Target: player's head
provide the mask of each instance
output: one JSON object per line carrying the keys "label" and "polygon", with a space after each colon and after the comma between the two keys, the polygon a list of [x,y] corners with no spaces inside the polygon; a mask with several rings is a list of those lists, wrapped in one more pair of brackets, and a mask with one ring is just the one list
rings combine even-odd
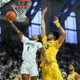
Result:
{"label": "player's head", "polygon": [[67,76],[67,73],[66,72],[62,72],[62,74],[63,80],[66,80]]}
{"label": "player's head", "polygon": [[71,63],[71,65],[70,63],[68,68],[70,72],[73,71],[75,71],[75,67],[74,64]]}
{"label": "player's head", "polygon": [[32,38],[32,40],[37,41],[39,41],[38,35],[33,35]]}
{"label": "player's head", "polygon": [[52,30],[51,34],[50,32],[48,36],[48,40],[57,40],[59,38],[60,34],[59,32],[54,30],[53,32]]}

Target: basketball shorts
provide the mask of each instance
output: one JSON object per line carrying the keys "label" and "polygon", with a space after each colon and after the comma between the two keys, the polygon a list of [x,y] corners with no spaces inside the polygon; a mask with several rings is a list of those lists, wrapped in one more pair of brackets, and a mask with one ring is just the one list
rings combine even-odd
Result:
{"label": "basketball shorts", "polygon": [[43,68],[42,66],[42,74],[43,80],[63,80],[60,70],[57,63],[51,63],[51,66],[46,66],[46,64]]}
{"label": "basketball shorts", "polygon": [[28,74],[32,77],[33,76],[38,76],[38,70],[36,62],[23,62],[21,68],[21,74]]}

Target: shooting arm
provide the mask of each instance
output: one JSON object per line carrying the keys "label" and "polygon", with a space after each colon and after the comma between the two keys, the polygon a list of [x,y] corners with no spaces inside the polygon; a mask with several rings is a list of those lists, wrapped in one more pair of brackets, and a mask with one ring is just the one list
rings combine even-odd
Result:
{"label": "shooting arm", "polygon": [[14,24],[12,21],[8,21],[11,23],[12,27],[18,35],[20,39],[21,40],[22,40],[23,34]]}

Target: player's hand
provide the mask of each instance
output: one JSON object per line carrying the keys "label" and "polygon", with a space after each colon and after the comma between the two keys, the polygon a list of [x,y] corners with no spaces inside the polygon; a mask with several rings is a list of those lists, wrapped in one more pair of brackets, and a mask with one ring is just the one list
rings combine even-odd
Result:
{"label": "player's hand", "polygon": [[11,24],[13,22],[9,20],[8,20]]}
{"label": "player's hand", "polygon": [[48,59],[45,59],[45,64],[49,64],[49,63]]}
{"label": "player's hand", "polygon": [[47,6],[44,10],[43,8],[42,15],[46,15],[45,14],[47,11]]}
{"label": "player's hand", "polygon": [[59,22],[59,20],[57,16],[55,16],[53,22],[55,25]]}
{"label": "player's hand", "polygon": [[51,64],[48,59],[45,59],[45,62],[46,66],[51,66]]}

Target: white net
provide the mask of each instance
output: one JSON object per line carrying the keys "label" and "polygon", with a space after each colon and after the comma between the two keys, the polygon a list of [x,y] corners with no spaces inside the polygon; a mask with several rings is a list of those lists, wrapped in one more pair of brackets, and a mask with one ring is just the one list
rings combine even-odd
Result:
{"label": "white net", "polygon": [[29,7],[19,8],[13,7],[13,9],[16,13],[16,17],[17,15],[16,20],[20,22],[24,22],[25,21],[27,16],[26,17],[26,12],[29,10],[30,6]]}
{"label": "white net", "polygon": [[[32,6],[30,5],[31,3],[26,1],[18,1],[18,2],[17,1],[15,5],[17,5],[16,7],[12,6],[13,10],[15,11],[16,15],[18,15],[16,16],[16,19],[18,22],[24,22],[26,20],[27,17],[26,15],[26,13],[29,9]],[[23,7],[19,7],[19,6],[23,6]],[[28,4],[29,6],[27,6]],[[18,7],[17,6],[18,6]]]}
{"label": "white net", "polygon": [[4,6],[6,4],[0,0],[0,8]]}
{"label": "white net", "polygon": [[0,7],[2,7],[7,3],[11,1],[12,0],[0,0]]}

